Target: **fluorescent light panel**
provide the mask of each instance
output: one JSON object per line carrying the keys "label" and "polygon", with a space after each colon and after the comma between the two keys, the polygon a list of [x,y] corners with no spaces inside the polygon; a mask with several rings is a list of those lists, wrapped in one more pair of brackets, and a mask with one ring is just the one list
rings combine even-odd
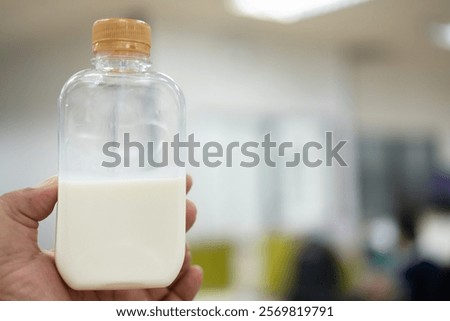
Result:
{"label": "fluorescent light panel", "polygon": [[371,0],[229,0],[230,6],[233,12],[238,15],[264,20],[268,20],[283,23],[292,23],[305,18],[319,15],[338,10],[361,3],[366,2]]}
{"label": "fluorescent light panel", "polygon": [[433,23],[431,26],[430,31],[430,35],[431,39],[437,46],[450,50],[450,23]]}

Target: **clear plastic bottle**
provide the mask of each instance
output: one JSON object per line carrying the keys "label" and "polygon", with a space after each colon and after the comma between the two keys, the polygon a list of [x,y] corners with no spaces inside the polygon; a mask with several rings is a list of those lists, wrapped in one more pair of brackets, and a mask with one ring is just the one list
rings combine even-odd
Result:
{"label": "clear plastic bottle", "polygon": [[75,289],[127,289],[160,287],[169,285],[179,273],[185,254],[185,169],[175,162],[170,148],[176,134],[183,141],[185,133],[185,115],[184,98],[179,88],[169,77],[151,70],[149,61],[150,51],[150,26],[139,20],[113,18],[94,22],[92,40],[94,57],[92,61],[94,68],[81,71],[70,78],[64,86],[59,99],[60,124],[59,139],[59,186],[56,243],[56,265],[61,275],[68,285]]}

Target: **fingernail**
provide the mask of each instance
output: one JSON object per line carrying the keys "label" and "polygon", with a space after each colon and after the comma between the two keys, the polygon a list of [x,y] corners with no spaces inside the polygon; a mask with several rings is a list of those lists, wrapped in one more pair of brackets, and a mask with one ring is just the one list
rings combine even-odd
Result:
{"label": "fingernail", "polygon": [[40,188],[45,187],[53,184],[58,177],[56,176],[58,175],[56,175],[49,177],[49,178],[42,182],[38,185],[35,187]]}
{"label": "fingernail", "polygon": [[199,271],[202,275],[204,271],[202,267],[198,265],[193,265],[192,267]]}

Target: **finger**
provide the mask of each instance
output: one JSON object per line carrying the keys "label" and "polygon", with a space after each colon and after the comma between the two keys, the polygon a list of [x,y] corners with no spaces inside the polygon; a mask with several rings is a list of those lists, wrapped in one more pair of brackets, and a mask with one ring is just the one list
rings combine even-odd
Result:
{"label": "finger", "polygon": [[190,190],[192,186],[193,182],[192,177],[190,175],[186,175],[186,192],[187,194]]}
{"label": "finger", "polygon": [[192,201],[188,200],[186,200],[186,231],[187,231],[192,227],[195,222],[197,214],[197,210],[195,205]]}
{"label": "finger", "polygon": [[3,200],[12,214],[21,214],[35,221],[40,221],[44,219],[52,212],[57,200],[58,180],[56,176],[55,176],[48,179],[35,188],[28,188],[11,192],[1,196],[1,200]]}
{"label": "finger", "polygon": [[[189,247],[187,243],[186,242],[185,249],[185,256],[179,275],[183,275],[189,268],[191,264],[192,255]],[[178,276],[177,278],[173,283],[176,283],[177,279],[178,280]]]}
{"label": "finger", "polygon": [[170,288],[169,294],[163,299],[168,300],[193,300],[193,299],[200,289],[203,277],[203,271],[201,267],[197,266],[191,266],[181,278],[174,284]]}

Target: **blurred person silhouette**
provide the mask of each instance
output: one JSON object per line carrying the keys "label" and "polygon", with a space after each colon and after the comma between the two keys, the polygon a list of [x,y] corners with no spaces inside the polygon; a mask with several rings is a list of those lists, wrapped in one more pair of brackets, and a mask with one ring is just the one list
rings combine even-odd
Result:
{"label": "blurred person silhouette", "polygon": [[[403,282],[404,292],[403,298],[409,300],[450,300],[450,270],[448,266],[444,266],[433,260],[421,258],[417,249],[418,225],[419,219],[423,214],[423,207],[413,202],[403,199],[399,204],[397,214],[397,218],[400,228],[402,240],[401,245],[404,251],[408,252],[409,260],[405,261],[406,263],[401,271],[401,278]],[[441,208],[443,204],[449,204],[448,199],[441,203],[436,202],[432,194],[430,205],[435,208],[437,207]],[[442,190],[439,190],[440,198]]]}
{"label": "blurred person silhouette", "polygon": [[339,264],[336,256],[328,246],[316,241],[310,241],[300,252],[294,264],[294,276],[289,293],[286,299],[294,301],[313,301],[336,300],[342,299],[341,287],[340,286],[341,280]]}

